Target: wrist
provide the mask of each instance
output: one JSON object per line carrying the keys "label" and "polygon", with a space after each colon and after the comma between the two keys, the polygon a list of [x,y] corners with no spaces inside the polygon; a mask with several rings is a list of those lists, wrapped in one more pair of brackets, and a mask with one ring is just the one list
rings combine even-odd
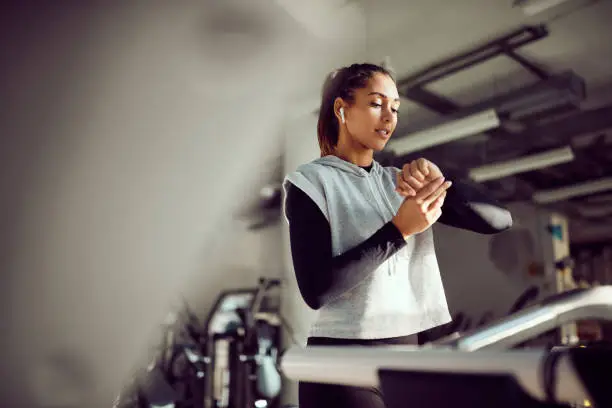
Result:
{"label": "wrist", "polygon": [[406,239],[413,234],[405,228],[402,227],[400,222],[399,221],[396,217],[393,217],[391,221],[391,222],[402,236],[405,240]]}

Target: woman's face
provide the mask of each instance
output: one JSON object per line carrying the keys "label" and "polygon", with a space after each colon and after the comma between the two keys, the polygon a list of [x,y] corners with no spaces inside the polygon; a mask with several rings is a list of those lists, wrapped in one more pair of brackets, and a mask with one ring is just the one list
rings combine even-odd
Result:
{"label": "woman's face", "polygon": [[349,135],[353,140],[352,142],[360,145],[364,148],[379,151],[383,149],[397,126],[397,113],[400,103],[398,92],[394,81],[387,75],[380,73],[375,73],[370,79],[366,88],[354,90],[354,103],[344,106],[346,125]]}

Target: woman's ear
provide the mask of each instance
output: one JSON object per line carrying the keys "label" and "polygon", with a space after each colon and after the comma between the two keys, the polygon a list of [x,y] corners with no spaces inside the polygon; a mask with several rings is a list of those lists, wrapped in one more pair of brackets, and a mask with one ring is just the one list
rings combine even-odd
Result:
{"label": "woman's ear", "polygon": [[336,99],[334,103],[334,111],[335,115],[341,123],[345,123],[346,120],[345,115],[345,106],[346,106],[344,102],[341,98],[336,98]]}

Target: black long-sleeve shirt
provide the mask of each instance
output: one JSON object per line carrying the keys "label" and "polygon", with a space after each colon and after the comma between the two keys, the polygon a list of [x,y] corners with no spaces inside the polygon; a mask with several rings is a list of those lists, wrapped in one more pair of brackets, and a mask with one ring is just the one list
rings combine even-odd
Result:
{"label": "black long-sleeve shirt", "polygon": [[[403,247],[406,243],[401,233],[392,222],[388,222],[370,237],[358,245],[337,256],[333,256],[330,225],[324,215],[308,195],[298,188],[290,184],[287,189],[286,206],[286,214],[289,221],[291,249],[295,273],[301,294],[308,306],[315,310],[354,287],[362,281],[380,265]],[[448,190],[439,223],[483,234],[493,234],[509,228],[512,223],[510,213],[497,202],[475,187],[463,181],[453,181],[453,186]]]}

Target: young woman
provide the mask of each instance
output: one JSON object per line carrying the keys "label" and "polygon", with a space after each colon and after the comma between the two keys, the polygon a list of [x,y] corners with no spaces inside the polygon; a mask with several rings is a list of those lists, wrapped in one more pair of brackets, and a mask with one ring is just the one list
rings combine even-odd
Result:
{"label": "young woman", "polygon": [[[336,71],[328,79],[324,87],[317,128],[321,157],[300,167],[285,178],[285,212],[289,222],[292,257],[298,285],[304,301],[319,313],[309,333],[307,345],[355,345],[374,346],[396,344],[417,345],[417,333],[451,321],[437,263],[431,226],[436,221],[481,233],[495,233],[511,226],[510,213],[478,191],[461,182],[447,180],[436,165],[422,158],[407,164],[402,169],[383,167],[372,159],[374,152],[383,149],[396,128],[399,97],[395,83],[387,69],[371,64],[355,64]],[[299,408],[383,408],[384,404],[380,390],[332,385],[300,383]]]}

